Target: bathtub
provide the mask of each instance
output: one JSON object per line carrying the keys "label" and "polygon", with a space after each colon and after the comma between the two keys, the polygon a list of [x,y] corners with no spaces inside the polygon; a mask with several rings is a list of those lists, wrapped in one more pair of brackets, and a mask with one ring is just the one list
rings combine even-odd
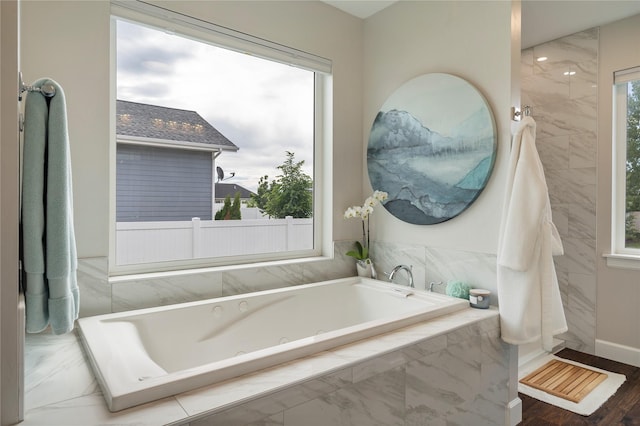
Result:
{"label": "bathtub", "polygon": [[354,277],[155,308],[89,317],[78,320],[80,336],[110,410],[116,411],[201,387],[396,329],[469,307],[468,301],[369,279]]}

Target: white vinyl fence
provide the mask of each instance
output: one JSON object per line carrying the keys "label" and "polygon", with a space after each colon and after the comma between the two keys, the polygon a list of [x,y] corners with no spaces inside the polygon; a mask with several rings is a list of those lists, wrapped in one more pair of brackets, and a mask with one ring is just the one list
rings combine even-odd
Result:
{"label": "white vinyl fence", "polygon": [[295,219],[288,217],[284,219],[254,219],[206,221],[195,218],[190,221],[136,222],[117,222],[116,227],[116,264],[120,265],[200,258],[280,252],[313,248],[313,219]]}

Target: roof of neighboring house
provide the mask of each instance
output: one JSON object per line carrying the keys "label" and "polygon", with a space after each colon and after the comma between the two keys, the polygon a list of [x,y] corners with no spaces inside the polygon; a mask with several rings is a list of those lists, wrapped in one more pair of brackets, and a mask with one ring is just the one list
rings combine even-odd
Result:
{"label": "roof of neighboring house", "polygon": [[239,185],[231,183],[224,183],[216,182],[215,185],[215,198],[220,199],[225,198],[228,194],[232,198],[234,198],[236,193],[240,191],[240,199],[249,199],[253,193],[253,192]]}
{"label": "roof of neighboring house", "polygon": [[120,136],[129,136],[171,141],[196,143],[214,145],[224,150],[238,150],[238,147],[223,135],[195,111],[184,110],[121,100],[117,100],[116,109],[117,118],[116,133]]}

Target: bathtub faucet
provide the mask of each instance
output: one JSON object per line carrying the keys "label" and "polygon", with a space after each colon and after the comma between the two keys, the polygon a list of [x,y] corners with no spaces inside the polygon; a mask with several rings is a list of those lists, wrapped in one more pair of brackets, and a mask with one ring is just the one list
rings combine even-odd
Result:
{"label": "bathtub faucet", "polygon": [[408,285],[413,288],[415,287],[414,284],[413,276],[412,272],[412,268],[411,266],[401,265],[396,265],[389,274],[388,277],[389,277],[389,281],[393,283],[393,280],[396,274],[399,270],[405,270],[409,279],[409,283]]}

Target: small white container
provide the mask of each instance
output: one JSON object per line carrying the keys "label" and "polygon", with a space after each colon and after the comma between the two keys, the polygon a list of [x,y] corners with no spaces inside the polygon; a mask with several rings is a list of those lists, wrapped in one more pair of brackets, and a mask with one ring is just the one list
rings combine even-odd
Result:
{"label": "small white container", "polygon": [[485,309],[489,308],[490,302],[490,294],[491,294],[489,290],[481,289],[470,289],[469,296],[470,306],[474,308]]}

